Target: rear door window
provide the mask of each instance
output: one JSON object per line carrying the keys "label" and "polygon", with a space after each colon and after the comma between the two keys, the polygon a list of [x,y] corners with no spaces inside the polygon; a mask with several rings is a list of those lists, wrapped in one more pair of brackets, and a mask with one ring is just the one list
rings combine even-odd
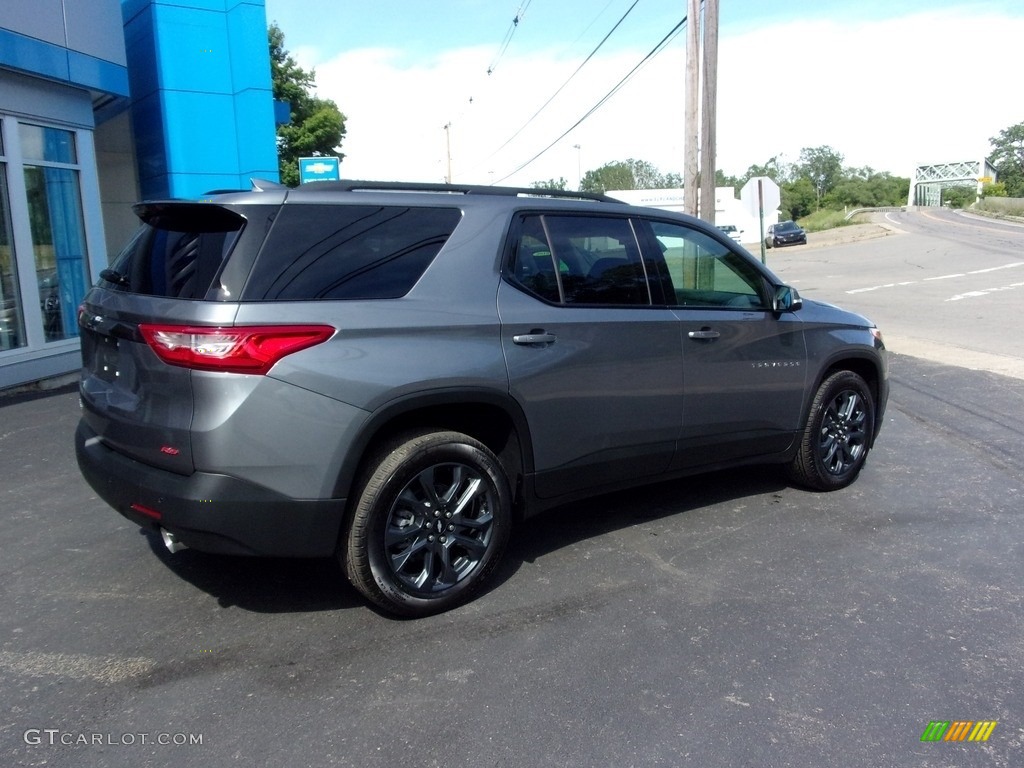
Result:
{"label": "rear door window", "polygon": [[512,258],[510,273],[515,283],[546,301],[577,305],[651,305],[651,298],[644,266],[631,221],[627,218],[586,215],[526,215],[521,221],[518,238]]}
{"label": "rear door window", "polygon": [[243,300],[264,301],[397,298],[406,295],[423,274],[452,233],[462,216],[458,208],[350,205],[284,205],[256,261],[252,274],[243,292]]}

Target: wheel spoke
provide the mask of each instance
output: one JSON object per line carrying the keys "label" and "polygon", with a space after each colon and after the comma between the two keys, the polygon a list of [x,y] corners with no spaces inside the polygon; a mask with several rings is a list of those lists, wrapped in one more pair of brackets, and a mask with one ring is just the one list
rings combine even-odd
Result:
{"label": "wheel spoke", "polygon": [[461,518],[467,506],[471,504],[475,497],[482,493],[482,480],[478,477],[474,477],[466,484],[464,492],[460,495],[454,506],[453,512],[455,516]]}
{"label": "wheel spoke", "polygon": [[408,587],[417,591],[437,594],[453,587],[472,574],[487,553],[491,541],[494,518],[491,508],[490,487],[474,467],[454,463],[433,465],[418,473],[399,494],[388,520],[383,539],[391,570],[398,579]]}
{"label": "wheel spoke", "polygon": [[[417,538],[412,541],[406,546],[397,548],[391,543],[388,544],[391,566],[396,573],[401,573],[407,565],[410,559],[427,549],[428,543],[425,538]],[[403,543],[409,539],[406,538],[398,540]]]}
{"label": "wheel spoke", "polygon": [[831,401],[822,417],[819,444],[819,454],[822,464],[830,474],[840,475],[852,468],[863,454],[867,436],[866,430],[868,418],[863,399],[859,393],[851,391],[843,391]]}

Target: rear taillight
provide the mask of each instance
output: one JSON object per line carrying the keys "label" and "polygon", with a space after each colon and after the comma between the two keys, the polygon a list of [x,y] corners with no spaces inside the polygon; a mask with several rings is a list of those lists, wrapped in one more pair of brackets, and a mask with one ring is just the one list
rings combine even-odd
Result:
{"label": "rear taillight", "polygon": [[199,370],[253,374],[264,375],[283,357],[323,342],[334,334],[335,328],[320,325],[211,327],[156,324],[140,324],[139,329],[146,342],[163,361],[169,364]]}

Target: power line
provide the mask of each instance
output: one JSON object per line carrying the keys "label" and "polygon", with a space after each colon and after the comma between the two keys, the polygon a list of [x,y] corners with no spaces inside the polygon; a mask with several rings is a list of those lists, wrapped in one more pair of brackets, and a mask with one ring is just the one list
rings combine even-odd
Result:
{"label": "power line", "polygon": [[516,30],[532,0],[525,0],[515,15],[495,57],[492,61],[487,70],[488,75],[492,74],[509,46]]}
{"label": "power line", "polygon": [[565,88],[594,56],[617,29],[625,20],[640,1],[635,0],[632,4],[598,44],[570,76],[566,80],[522,126],[488,157],[492,157],[499,152],[523,132]]}
{"label": "power line", "polygon": [[638,70],[659,53],[677,36],[687,22],[687,18],[685,15],[680,22],[654,46],[648,54],[592,107],[568,129],[552,142],[531,158],[512,171],[492,183],[497,184],[524,169],[545,154],[598,110],[622,88],[633,76]]}

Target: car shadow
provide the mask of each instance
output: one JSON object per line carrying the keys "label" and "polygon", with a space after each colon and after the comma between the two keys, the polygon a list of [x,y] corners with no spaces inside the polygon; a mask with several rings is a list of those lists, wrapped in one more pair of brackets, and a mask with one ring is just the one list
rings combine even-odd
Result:
{"label": "car shadow", "polygon": [[235,607],[259,613],[276,613],[329,611],[365,605],[365,601],[346,579],[336,560],[332,558],[269,558],[211,554],[188,549],[173,554],[169,552],[156,532],[140,529],[156,557],[175,575],[217,599],[219,605],[224,608]]}
{"label": "car shadow", "polygon": [[[560,549],[633,526],[640,522],[685,515],[689,511],[738,499],[776,492],[789,487],[779,467],[753,466],[738,472],[734,470],[707,474],[610,493],[554,508],[515,527],[503,560],[479,593],[486,594],[499,589],[524,565]],[[141,530],[155,555],[171,572],[215,598],[221,607],[237,607],[258,613],[316,612],[363,607],[390,618],[395,618],[371,605],[350,585],[335,559],[262,558],[209,554],[187,549],[171,555],[155,533]]]}
{"label": "car shadow", "polygon": [[777,492],[791,487],[780,467],[766,465],[727,470],[658,483],[615,492],[554,508],[524,522],[515,529],[503,562],[485,591],[493,590],[512,577],[524,563],[530,563],[555,551],[648,521],[684,516],[691,511],[739,499]]}

